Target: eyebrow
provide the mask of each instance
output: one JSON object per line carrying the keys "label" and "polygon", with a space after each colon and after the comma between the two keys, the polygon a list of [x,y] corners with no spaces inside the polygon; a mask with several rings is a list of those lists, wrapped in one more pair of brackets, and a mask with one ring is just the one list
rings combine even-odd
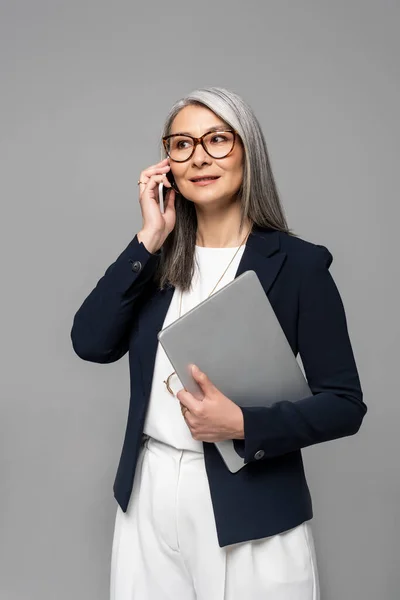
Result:
{"label": "eyebrow", "polygon": [[[222,131],[228,128],[227,127],[226,125],[217,125],[208,129],[204,134],[209,133],[217,131]],[[197,136],[193,136],[191,133],[187,132],[177,132],[174,134],[170,134],[173,135],[185,135],[193,137],[195,137]]]}

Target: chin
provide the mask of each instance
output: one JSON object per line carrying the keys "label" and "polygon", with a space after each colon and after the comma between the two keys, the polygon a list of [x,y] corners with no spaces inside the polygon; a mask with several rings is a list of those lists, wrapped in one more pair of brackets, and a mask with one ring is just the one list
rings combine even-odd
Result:
{"label": "chin", "polygon": [[221,193],[217,194],[211,190],[207,190],[203,189],[195,190],[196,191],[190,190],[186,195],[183,191],[183,196],[189,200],[196,203],[201,203],[218,200],[221,196]]}
{"label": "chin", "polygon": [[229,206],[230,202],[226,196],[219,196],[211,195],[207,196],[205,195],[201,197],[201,196],[192,197],[191,201],[198,206],[207,206],[220,207]]}

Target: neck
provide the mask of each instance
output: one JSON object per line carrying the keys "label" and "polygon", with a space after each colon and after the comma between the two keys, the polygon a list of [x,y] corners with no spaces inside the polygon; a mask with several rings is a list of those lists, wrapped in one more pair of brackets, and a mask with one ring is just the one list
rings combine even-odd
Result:
{"label": "neck", "polygon": [[236,203],[227,209],[226,207],[221,211],[209,211],[205,212],[197,209],[197,226],[196,245],[204,247],[220,248],[227,247],[239,247],[251,227],[251,223],[248,218],[240,231],[240,205]]}

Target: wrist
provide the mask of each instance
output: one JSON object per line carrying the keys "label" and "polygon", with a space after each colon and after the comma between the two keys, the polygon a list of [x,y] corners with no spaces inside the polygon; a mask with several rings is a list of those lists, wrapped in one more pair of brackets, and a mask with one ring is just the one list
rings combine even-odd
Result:
{"label": "wrist", "polygon": [[244,420],[243,413],[240,407],[236,405],[237,407],[237,415],[235,419],[235,423],[234,432],[232,439],[244,439],[245,435],[244,434]]}
{"label": "wrist", "polygon": [[159,250],[162,244],[162,239],[161,235],[156,234],[148,232],[142,230],[138,232],[137,237],[138,241],[144,245],[146,249],[149,253],[154,254]]}

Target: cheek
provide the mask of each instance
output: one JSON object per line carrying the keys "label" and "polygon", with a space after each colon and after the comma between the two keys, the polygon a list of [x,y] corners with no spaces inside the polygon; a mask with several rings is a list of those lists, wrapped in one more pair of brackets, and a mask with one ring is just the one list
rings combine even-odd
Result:
{"label": "cheek", "polygon": [[242,164],[239,164],[237,167],[236,171],[237,177],[241,179],[243,177],[244,169]]}
{"label": "cheek", "polygon": [[229,157],[225,167],[227,174],[229,174],[231,179],[236,181],[242,178],[244,170],[243,155],[240,151],[236,156]]}
{"label": "cheek", "polygon": [[242,164],[240,163],[238,164],[232,165],[232,166],[229,170],[229,178],[231,182],[237,184],[241,182],[243,177],[244,170]]}
{"label": "cheek", "polygon": [[173,169],[171,167],[171,171],[173,176],[176,180],[180,178],[184,175],[185,171],[185,169],[181,166],[177,166],[175,165]]}

